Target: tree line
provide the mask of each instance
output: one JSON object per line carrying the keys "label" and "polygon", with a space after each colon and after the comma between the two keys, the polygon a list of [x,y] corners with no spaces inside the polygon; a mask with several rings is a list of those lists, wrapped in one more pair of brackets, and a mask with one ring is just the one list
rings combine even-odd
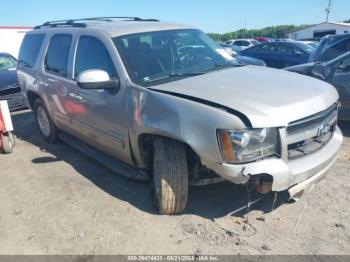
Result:
{"label": "tree line", "polygon": [[[312,26],[312,24],[306,24],[302,25],[282,25],[266,27],[261,29],[251,29],[247,30],[245,29],[241,29],[233,32],[223,33],[225,34],[213,33],[208,33],[209,36],[215,40],[225,42],[231,39],[244,38],[264,37],[275,38],[287,38],[289,33],[295,32],[296,31],[301,30],[307,27]],[[343,21],[345,23],[350,23],[350,19]]]}
{"label": "tree line", "polygon": [[275,38],[285,38],[289,35],[288,34],[305,28],[310,26],[312,25],[302,25],[298,26],[292,25],[280,25],[276,26],[273,26],[267,27],[260,29],[251,29],[247,30],[245,29],[241,29],[233,32],[223,33],[225,34],[213,33],[208,33],[208,35],[212,38],[217,41],[223,41],[223,42],[227,41],[231,39],[244,38],[264,37]]}

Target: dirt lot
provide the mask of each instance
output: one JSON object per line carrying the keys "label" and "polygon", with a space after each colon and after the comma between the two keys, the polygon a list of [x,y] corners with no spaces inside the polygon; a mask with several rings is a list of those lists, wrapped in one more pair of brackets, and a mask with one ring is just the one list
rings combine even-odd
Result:
{"label": "dirt lot", "polygon": [[[246,188],[228,183],[190,189],[188,208],[182,216],[158,216],[152,205],[148,183],[130,180],[113,173],[63,143],[52,145],[47,144],[42,140],[34,123],[33,114],[27,110],[13,114],[17,143],[14,154],[0,156],[0,254],[239,254],[350,254],[350,124],[341,124],[345,137],[343,148],[337,162],[326,178],[319,182],[307,197],[295,203],[286,203],[284,193],[278,196],[275,210],[271,211],[273,196],[269,195],[252,207],[249,213],[245,208],[240,212],[233,212],[247,204]],[[244,222],[248,215],[248,223]]]}

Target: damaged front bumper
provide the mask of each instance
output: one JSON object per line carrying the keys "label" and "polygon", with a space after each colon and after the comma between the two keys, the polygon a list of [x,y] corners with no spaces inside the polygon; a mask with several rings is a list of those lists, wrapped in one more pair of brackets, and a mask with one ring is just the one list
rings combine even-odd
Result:
{"label": "damaged front bumper", "polygon": [[268,175],[272,177],[271,191],[282,191],[290,189],[290,193],[295,194],[304,190],[305,190],[324,177],[330,168],[336,160],[337,155],[342,143],[343,137],[339,127],[336,127],[332,137],[326,145],[324,145],[322,149],[304,157],[293,160],[289,160],[284,156],[278,159],[267,159],[251,163],[239,165],[225,164],[212,164],[206,165],[212,170],[225,179],[233,182],[237,184],[243,184],[254,178],[255,176]]}

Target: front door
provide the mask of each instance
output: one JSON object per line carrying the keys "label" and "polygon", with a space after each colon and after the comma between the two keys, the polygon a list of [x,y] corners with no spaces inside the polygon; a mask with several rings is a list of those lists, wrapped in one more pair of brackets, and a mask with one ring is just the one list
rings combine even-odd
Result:
{"label": "front door", "polygon": [[[127,163],[131,163],[130,151],[128,140],[128,123],[126,113],[126,89],[121,86],[120,91],[116,94],[108,90],[98,89],[82,89],[76,84],[71,87],[68,94],[70,101],[70,112],[72,124],[75,134],[79,135],[82,140],[98,149],[115,157]],[[109,51],[105,43],[96,37],[83,35],[79,38],[77,46],[74,69],[74,80],[81,73],[86,70],[97,69],[103,70],[109,74],[110,79],[117,78],[117,72]]]}

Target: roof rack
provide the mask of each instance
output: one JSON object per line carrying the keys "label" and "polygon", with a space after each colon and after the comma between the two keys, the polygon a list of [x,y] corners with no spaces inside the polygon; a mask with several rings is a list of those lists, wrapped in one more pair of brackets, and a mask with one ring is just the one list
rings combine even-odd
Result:
{"label": "roof rack", "polygon": [[145,19],[137,17],[90,17],[92,18],[72,19],[64,20],[50,21],[43,23],[45,24],[39,25],[34,27],[34,29],[47,28],[54,27],[58,27],[62,26],[63,27],[67,26],[78,27],[87,27],[86,23],[83,23],[83,21],[101,21],[112,22],[117,19],[121,19],[125,21],[136,21],[155,22],[159,22],[159,20],[155,19]]}

